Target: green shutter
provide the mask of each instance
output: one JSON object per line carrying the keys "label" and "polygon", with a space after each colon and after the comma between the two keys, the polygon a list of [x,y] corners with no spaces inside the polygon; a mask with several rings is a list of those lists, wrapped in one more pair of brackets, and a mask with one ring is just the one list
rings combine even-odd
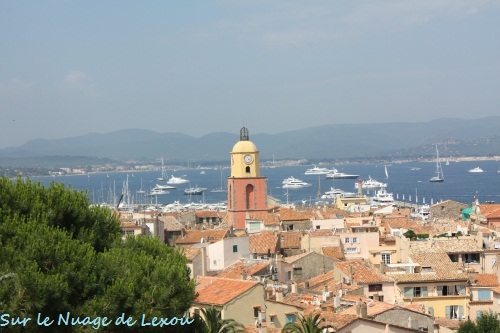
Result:
{"label": "green shutter", "polygon": [[423,297],[429,296],[428,295],[428,291],[427,286],[423,286],[422,288],[421,286],[421,292]]}
{"label": "green shutter", "polygon": [[437,286],[437,290],[438,296],[442,296],[443,294],[443,286]]}
{"label": "green shutter", "polygon": [[404,287],[404,296],[407,297],[413,297],[414,293],[413,292],[413,287]]}
{"label": "green shutter", "polygon": [[458,306],[458,318],[459,316],[458,320],[459,319],[463,318],[461,317],[464,316],[464,307],[462,306]]}
{"label": "green shutter", "polygon": [[445,306],[445,314],[446,318],[451,319],[450,317],[451,315],[451,306]]}

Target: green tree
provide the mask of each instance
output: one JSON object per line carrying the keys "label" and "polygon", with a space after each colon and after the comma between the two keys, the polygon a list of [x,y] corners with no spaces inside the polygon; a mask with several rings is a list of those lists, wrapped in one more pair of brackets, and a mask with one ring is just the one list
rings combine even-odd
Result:
{"label": "green tree", "polygon": [[319,314],[314,315],[310,314],[305,316],[299,315],[299,322],[287,323],[282,329],[282,333],[322,333],[324,329],[332,328],[332,326],[328,324],[323,323],[321,319]]}
{"label": "green tree", "polygon": [[[121,239],[119,222],[113,213],[103,208],[92,207],[86,198],[86,194],[54,184],[45,189],[36,183],[8,180],[3,177],[0,181],[0,313],[18,317],[28,317],[35,318],[25,326],[0,326],[0,332],[95,332],[91,326],[37,326],[35,322],[37,315],[57,320],[59,315],[70,312],[72,318],[77,316],[94,318],[104,316],[115,319],[123,314],[126,318],[130,316],[140,321],[143,314],[148,321],[154,317],[167,318],[182,317],[189,308],[194,298],[195,290],[194,281],[190,281],[185,256],[180,252],[161,243],[157,239],[146,237]],[[112,325],[99,329],[99,332],[168,332],[189,331],[186,327],[142,327],[138,324],[130,327]]]}
{"label": "green tree", "polygon": [[495,313],[491,311],[483,312],[481,316],[476,319],[476,323],[469,320],[463,323],[459,326],[458,333],[500,333],[500,321],[498,313]]}
{"label": "green tree", "polygon": [[221,319],[221,312],[212,306],[213,307],[201,309],[201,314],[198,318],[201,323],[197,329],[197,333],[235,333],[243,331],[244,326],[232,319]]}
{"label": "green tree", "polygon": [[407,231],[402,235],[409,239],[416,239],[417,237],[416,233],[412,230],[411,229]]}

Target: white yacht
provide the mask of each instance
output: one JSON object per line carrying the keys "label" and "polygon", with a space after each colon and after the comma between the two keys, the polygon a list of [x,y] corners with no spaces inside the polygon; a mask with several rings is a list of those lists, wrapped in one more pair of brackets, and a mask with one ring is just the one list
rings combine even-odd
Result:
{"label": "white yacht", "polygon": [[321,197],[321,199],[334,199],[341,196],[341,195],[345,193],[343,190],[331,187],[330,190],[325,192]]}
{"label": "white yacht", "polygon": [[185,189],[184,192],[185,195],[200,195],[207,189],[205,188],[195,187],[192,187]]}
{"label": "white yacht", "polygon": [[297,179],[293,177],[289,177],[283,181],[283,185],[282,188],[289,189],[294,189],[311,187],[312,184],[308,183],[305,182],[299,179]]}
{"label": "white yacht", "polygon": [[480,173],[484,172],[482,168],[478,167],[468,170],[469,173]]}
{"label": "white yacht", "polygon": [[333,171],[327,168],[322,168],[315,166],[312,168],[308,169],[305,171],[305,175],[325,175],[332,172]]}
{"label": "white yacht", "polygon": [[188,183],[189,181],[185,179],[180,177],[176,177],[172,175],[169,179],[168,178],[167,184],[175,185],[184,184]]}
{"label": "white yacht", "polygon": [[326,174],[326,178],[329,179],[355,179],[359,178],[359,175],[343,173],[344,172],[340,172],[336,169],[332,169],[330,173]]}
{"label": "white yacht", "polygon": [[382,189],[377,190],[375,195],[376,196],[372,197],[372,201],[382,204],[390,204],[394,202],[393,194],[388,192],[387,192],[385,188],[380,188]]}
{"label": "white yacht", "polygon": [[[362,182],[361,185],[363,189],[374,189],[383,188],[387,187],[387,183],[383,183],[373,179],[369,176],[369,179],[365,181]],[[358,182],[355,183],[355,187],[357,190],[358,186]]]}

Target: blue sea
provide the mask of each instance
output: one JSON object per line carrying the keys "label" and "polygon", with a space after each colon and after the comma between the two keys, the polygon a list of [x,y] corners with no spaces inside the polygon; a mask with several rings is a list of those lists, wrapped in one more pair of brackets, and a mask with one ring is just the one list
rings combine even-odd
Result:
{"label": "blue sea", "polygon": [[[394,163],[387,166],[387,178],[384,165],[364,164],[321,165],[321,167],[335,168],[344,173],[357,174],[364,180],[370,177],[388,184],[387,191],[392,193],[396,200],[411,203],[430,204],[449,199],[470,204],[477,193],[480,203],[500,201],[500,162],[495,160],[485,161],[450,161],[448,165],[442,164],[445,181],[441,183],[432,183],[427,180],[434,176],[435,166],[434,162]],[[230,172],[229,167],[218,169],[198,169],[189,169],[168,171],[168,177],[173,175],[187,179],[191,182],[169,191],[169,195],[147,196],[137,191],[142,187],[147,193],[157,184],[163,184],[155,179],[160,176],[160,171],[100,173],[93,174],[49,177],[34,177],[31,179],[47,185],[54,181],[63,183],[74,189],[86,191],[93,202],[115,204],[123,193],[128,178],[128,190],[129,196],[124,199],[129,203],[138,204],[165,204],[177,201],[181,203],[201,202],[210,204],[227,201],[227,192],[214,193],[209,190],[226,186],[226,179]],[[332,187],[355,193],[355,179],[326,179],[325,175],[305,175],[304,172],[312,165],[301,165],[270,168],[261,167],[261,175],[268,178],[268,194],[286,203],[293,203],[310,205],[318,201],[318,194],[322,194]],[[310,188],[292,189],[286,190],[281,187],[283,179],[292,176],[312,184]],[[208,188],[202,195],[184,195],[183,190],[189,186]],[[479,166],[485,171],[482,173],[469,173],[468,170]]]}

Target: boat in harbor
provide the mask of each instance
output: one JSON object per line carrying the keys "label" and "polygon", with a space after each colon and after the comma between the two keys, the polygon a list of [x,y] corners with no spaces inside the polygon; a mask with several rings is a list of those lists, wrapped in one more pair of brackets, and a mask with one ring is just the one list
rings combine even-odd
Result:
{"label": "boat in harbor", "polygon": [[484,172],[483,169],[479,167],[474,167],[476,168],[473,168],[467,171],[470,173],[482,173]]}
{"label": "boat in harbor", "polygon": [[441,164],[439,157],[439,152],[436,144],[436,175],[429,179],[430,182],[444,182],[444,177],[442,169]]}
{"label": "boat in harbor", "polygon": [[163,181],[167,180],[167,173],[164,165],[164,161],[162,157],[161,160],[161,164],[162,162],[161,171],[161,176],[156,179],[159,181]]}
{"label": "boat in harbor", "polygon": [[282,188],[288,189],[292,189],[307,188],[312,186],[312,184],[308,183],[305,182],[299,179],[292,177],[285,179],[283,184]]}
{"label": "boat in harbor", "polygon": [[[369,175],[369,179],[361,182],[361,185],[362,189],[375,189],[387,187],[387,183],[380,182],[374,179],[372,179]],[[355,183],[355,188],[357,189],[359,185],[358,186],[358,182]]]}
{"label": "boat in harbor", "polygon": [[324,175],[328,174],[332,172],[333,171],[327,168],[323,168],[315,166],[314,167],[306,170],[304,174],[307,175]]}
{"label": "boat in harbor", "polygon": [[345,191],[331,187],[330,190],[326,191],[322,196],[321,194],[321,199],[336,199],[336,198],[341,196],[346,193]]}
{"label": "boat in harbor", "polygon": [[188,180],[180,177],[176,177],[172,175],[168,180],[166,184],[175,185],[185,184],[189,182]]}
{"label": "boat in harbor", "polygon": [[382,189],[377,190],[375,194],[376,195],[372,197],[372,201],[379,204],[390,204],[394,203],[394,201],[393,194],[388,192],[387,192],[385,188],[380,188]]}
{"label": "boat in harbor", "polygon": [[186,195],[199,195],[203,194],[203,193],[206,189],[207,188],[195,187],[189,187],[191,188],[186,188],[183,193]]}
{"label": "boat in harbor", "polygon": [[326,174],[326,178],[329,179],[355,179],[359,178],[359,175],[343,173],[344,172],[340,172],[336,169],[332,169],[330,173]]}

